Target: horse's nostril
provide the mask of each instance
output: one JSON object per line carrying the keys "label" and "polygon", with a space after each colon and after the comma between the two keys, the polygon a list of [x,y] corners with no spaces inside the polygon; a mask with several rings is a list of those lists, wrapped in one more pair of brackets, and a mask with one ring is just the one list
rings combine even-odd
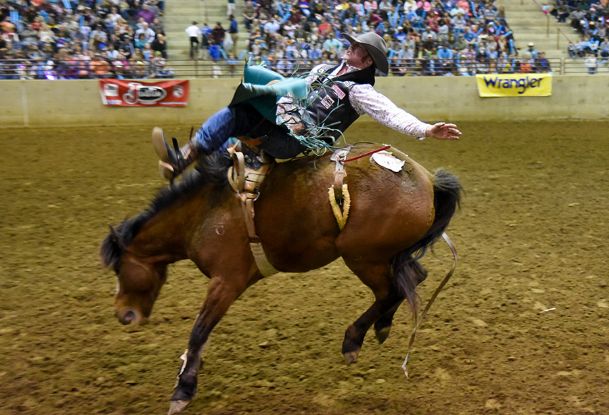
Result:
{"label": "horse's nostril", "polygon": [[130,310],[126,312],[122,320],[122,323],[125,324],[129,324],[136,319],[136,315],[134,311]]}

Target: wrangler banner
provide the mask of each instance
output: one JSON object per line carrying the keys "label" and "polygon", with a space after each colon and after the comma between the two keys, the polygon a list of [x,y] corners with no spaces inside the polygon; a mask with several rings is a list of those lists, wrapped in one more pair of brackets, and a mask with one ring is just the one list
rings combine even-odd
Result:
{"label": "wrangler banner", "polygon": [[509,97],[532,96],[552,96],[552,75],[548,73],[540,74],[494,74],[476,75],[479,97]]}
{"label": "wrangler banner", "polygon": [[100,79],[99,85],[102,103],[108,106],[116,106],[137,107],[146,106],[179,107],[188,105],[189,85],[189,81],[185,80],[172,80],[153,82],[130,80]]}

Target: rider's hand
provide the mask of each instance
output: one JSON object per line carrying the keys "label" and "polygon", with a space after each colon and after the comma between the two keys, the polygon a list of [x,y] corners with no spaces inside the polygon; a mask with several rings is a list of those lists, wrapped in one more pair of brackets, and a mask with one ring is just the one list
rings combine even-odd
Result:
{"label": "rider's hand", "polygon": [[462,134],[455,124],[440,122],[433,125],[427,130],[426,135],[428,137],[432,137],[437,139],[446,140],[458,140]]}

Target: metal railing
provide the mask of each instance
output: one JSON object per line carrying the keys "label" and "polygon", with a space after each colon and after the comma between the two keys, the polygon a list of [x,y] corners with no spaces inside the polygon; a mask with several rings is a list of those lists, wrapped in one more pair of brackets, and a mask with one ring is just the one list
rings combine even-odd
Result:
{"label": "metal railing", "polygon": [[[226,61],[194,60],[163,62],[159,63],[139,61],[133,64],[121,62],[100,62],[33,60],[0,60],[0,79],[41,79],[45,80],[64,79],[85,79],[108,78],[131,79],[202,78],[242,77],[243,61]],[[509,61],[456,59],[452,60],[432,59],[390,59],[390,72],[387,76],[467,76],[490,73],[510,73],[551,72],[557,75],[590,73],[583,59],[551,58],[546,61],[549,66],[535,62],[530,67],[523,65],[515,58]],[[286,76],[291,76],[306,73],[321,61],[302,60],[282,60],[266,66]],[[609,64],[599,58],[597,73],[609,73]]]}
{"label": "metal railing", "polygon": [[556,47],[557,49],[561,49],[560,40],[561,40],[561,36],[565,38],[563,39],[566,39],[568,45],[569,44],[574,43],[572,39],[560,28],[557,28],[557,40]]}

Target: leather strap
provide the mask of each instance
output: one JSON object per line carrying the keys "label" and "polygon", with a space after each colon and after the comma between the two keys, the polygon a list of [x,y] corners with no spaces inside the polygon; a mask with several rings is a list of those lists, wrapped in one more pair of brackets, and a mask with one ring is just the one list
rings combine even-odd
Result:
{"label": "leather strap", "polygon": [[258,159],[263,163],[259,169],[255,170],[246,166],[245,161],[245,157],[238,146],[238,144],[228,149],[230,155],[233,161],[233,165],[229,168],[228,175],[229,183],[238,196],[241,202],[241,206],[250,244],[250,248],[258,269],[263,276],[267,276],[272,275],[278,272],[273,266],[265,255],[264,250],[255,229],[255,210],[254,205],[259,195],[260,187],[272,165],[272,159],[265,157],[264,153],[260,152]]}
{"label": "leather strap", "polygon": [[345,197],[348,193],[347,185],[344,183],[344,179],[347,175],[344,164],[351,149],[351,146],[336,150],[330,159],[335,162],[334,181],[329,193],[330,202],[334,215],[341,230],[342,230],[347,220],[349,208],[349,203],[345,204]]}

